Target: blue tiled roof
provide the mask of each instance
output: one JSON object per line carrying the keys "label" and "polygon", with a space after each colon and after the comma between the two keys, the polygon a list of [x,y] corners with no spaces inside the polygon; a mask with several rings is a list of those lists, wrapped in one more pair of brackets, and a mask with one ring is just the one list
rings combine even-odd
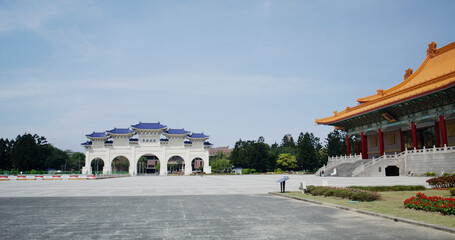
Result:
{"label": "blue tiled roof", "polygon": [[166,131],[164,131],[164,133],[174,135],[179,135],[188,134],[191,132],[184,130],[183,128],[181,129],[169,129]]}
{"label": "blue tiled roof", "polygon": [[86,135],[86,137],[93,138],[105,138],[110,136],[108,135],[104,132],[93,132],[93,133]]}
{"label": "blue tiled roof", "polygon": [[91,141],[87,141],[83,143],[80,144],[84,146],[88,146],[92,145],[92,142]]}
{"label": "blue tiled roof", "polygon": [[139,122],[141,123],[135,125],[131,125],[131,127],[138,129],[162,129],[168,127],[165,125],[160,124],[160,122],[156,123],[143,123]]}
{"label": "blue tiled roof", "polygon": [[113,141],[112,140],[108,140],[103,143],[107,144],[113,144]]}
{"label": "blue tiled roof", "polygon": [[204,135],[204,133],[193,133],[187,137],[192,138],[202,138],[200,139],[205,138],[209,138],[209,137],[208,135]]}
{"label": "blue tiled roof", "polygon": [[190,141],[184,141],[185,144],[192,144],[192,142]]}
{"label": "blue tiled roof", "polygon": [[128,128],[114,128],[114,129],[106,131],[109,134],[131,134],[135,132]]}
{"label": "blue tiled roof", "polygon": [[162,142],[168,142],[170,140],[168,139],[163,139],[163,138],[159,140]]}
{"label": "blue tiled roof", "polygon": [[213,144],[209,142],[204,142],[204,145],[207,146],[212,146]]}
{"label": "blue tiled roof", "polygon": [[137,142],[139,140],[136,138],[130,138],[129,141],[133,141]]}

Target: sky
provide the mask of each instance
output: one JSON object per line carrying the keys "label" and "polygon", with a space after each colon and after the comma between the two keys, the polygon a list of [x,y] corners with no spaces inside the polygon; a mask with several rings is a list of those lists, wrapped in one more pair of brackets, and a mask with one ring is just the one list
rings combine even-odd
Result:
{"label": "sky", "polygon": [[424,60],[429,42],[437,42],[439,48],[455,41],[455,1],[394,0],[390,1],[265,1],[261,0],[229,1],[45,1],[39,0],[19,1],[0,0],[0,138],[14,138],[25,133],[37,134],[44,137],[55,146],[64,150],[84,151],[80,144],[88,139],[84,136],[92,132],[129,127],[140,122],[160,122],[170,128],[180,128],[197,133],[204,132],[215,146],[233,146],[237,140],[256,140],[262,135],[269,144],[281,141],[285,134],[291,134],[296,141],[300,132],[311,132],[323,141],[334,127],[315,124],[315,119],[333,116],[333,111],[356,105],[356,99],[375,94],[377,89],[387,89],[400,83],[407,68],[417,69]]}

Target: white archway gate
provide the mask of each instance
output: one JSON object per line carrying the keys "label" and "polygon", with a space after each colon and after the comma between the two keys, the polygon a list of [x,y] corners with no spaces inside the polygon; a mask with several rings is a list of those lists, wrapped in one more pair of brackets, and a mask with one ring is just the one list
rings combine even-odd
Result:
{"label": "white archway gate", "polygon": [[91,166],[91,160],[97,157],[103,159],[104,163],[103,174],[111,174],[113,170],[113,162],[116,157],[122,156],[128,159],[129,164],[128,173],[135,176],[138,172],[138,162],[141,156],[148,154],[156,156],[159,160],[160,166],[159,175],[167,175],[168,161],[172,156],[179,156],[183,160],[184,166],[182,171],[184,175],[188,175],[192,173],[192,168],[191,161],[195,158],[201,158],[204,163],[203,166],[204,172],[211,173],[211,168],[209,165],[209,148],[213,145],[205,140],[210,137],[201,133],[191,133],[182,129],[170,129],[159,123],[140,123],[135,125],[131,125],[131,128],[116,128],[103,132],[94,132],[85,136],[91,140],[81,144],[86,148],[86,163],[82,170],[83,174],[88,174],[92,171]]}

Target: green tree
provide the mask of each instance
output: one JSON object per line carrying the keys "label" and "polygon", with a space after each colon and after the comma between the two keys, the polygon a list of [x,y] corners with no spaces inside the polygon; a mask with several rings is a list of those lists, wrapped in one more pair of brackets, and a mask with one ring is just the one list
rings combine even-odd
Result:
{"label": "green tree", "polygon": [[292,136],[290,137],[287,136],[289,135],[285,135],[282,140],[281,147],[291,147],[291,148],[296,146],[295,142]]}
{"label": "green tree", "polygon": [[329,133],[327,137],[326,142],[327,152],[328,156],[338,156],[347,154],[346,147],[345,133],[341,131],[337,130],[334,131]]}
{"label": "green tree", "polygon": [[264,172],[270,167],[272,159],[270,157],[270,149],[269,145],[263,142],[245,141],[240,140],[237,141],[231,154],[231,162],[235,167],[250,168],[258,170],[256,171]]}
{"label": "green tree", "polygon": [[68,162],[69,158],[69,157],[66,152],[57,148],[53,147],[49,145],[48,147],[50,152],[46,158],[45,160],[45,164],[44,165],[46,169],[48,168],[66,170],[66,163]]}
{"label": "green tree", "polygon": [[48,144],[45,138],[37,135],[25,134],[23,135],[18,135],[12,147],[11,158],[12,168],[28,171],[32,169],[40,170],[44,170],[46,166],[46,161],[47,157],[51,154],[52,147]]}
{"label": "green tree", "polygon": [[236,142],[233,150],[231,154],[231,162],[234,167],[238,167],[247,168],[249,165],[250,159],[249,150],[251,142],[252,141],[244,141],[240,140]]}
{"label": "green tree", "polygon": [[74,152],[71,156],[67,165],[67,168],[71,170],[74,170],[81,171],[82,167],[86,166],[85,165],[85,154],[84,154],[80,152]]}
{"label": "green tree", "polygon": [[219,173],[224,172],[224,173],[230,171],[231,165],[230,167],[230,162],[226,159],[219,159],[211,164],[212,170],[214,172],[215,172]]}
{"label": "green tree", "polygon": [[325,147],[319,150],[317,155],[318,159],[318,168],[322,167],[322,166],[327,164],[328,158],[327,148]]}
{"label": "green tree", "polygon": [[269,153],[270,149],[269,145],[263,142],[253,142],[252,145],[252,155],[250,160],[252,161],[251,164],[250,168],[253,168],[257,170],[255,171],[263,172],[267,171],[267,170],[270,165],[270,157]]}
{"label": "green tree", "polygon": [[288,147],[279,146],[279,145],[275,143],[270,147],[270,152],[269,154],[271,159],[273,159],[270,164],[269,169],[273,170],[276,169],[276,161],[279,155],[284,153],[288,153],[294,156],[295,156],[298,154],[297,147],[287,146]]}
{"label": "green tree", "polygon": [[319,142],[319,138],[316,137],[311,133],[306,132],[305,134],[301,133],[300,134],[297,143],[298,152],[298,156],[297,160],[300,167],[306,170],[314,171],[314,169],[319,167],[317,153],[321,147],[321,145]]}
{"label": "green tree", "polygon": [[2,139],[4,138],[0,139],[0,169],[6,170],[10,170],[12,166],[11,161],[11,149],[13,143],[14,145],[14,141],[11,141],[11,142],[7,139]]}
{"label": "green tree", "polygon": [[232,171],[231,170],[231,164],[229,160],[229,156],[224,153],[224,152],[220,150],[213,156],[209,157],[210,166],[212,167],[212,172],[219,173],[224,172],[224,173]]}
{"label": "green tree", "polygon": [[283,153],[278,156],[277,163],[276,163],[279,168],[286,170],[290,170],[294,169],[298,167],[296,157],[288,153]]}

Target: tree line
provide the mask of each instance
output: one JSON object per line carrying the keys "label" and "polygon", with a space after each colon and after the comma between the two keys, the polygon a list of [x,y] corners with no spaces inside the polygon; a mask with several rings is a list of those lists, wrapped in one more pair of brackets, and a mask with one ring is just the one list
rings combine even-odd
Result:
{"label": "tree line", "polygon": [[41,171],[52,169],[67,171],[79,171],[85,164],[85,156],[83,153],[77,152],[69,154],[69,151],[64,151],[55,147],[48,143],[45,137],[34,134],[26,134],[22,135],[18,135],[15,139],[10,140],[1,138],[0,141],[0,170],[4,170],[8,171],[12,170],[21,171],[30,171],[34,170]]}
{"label": "tree line", "polygon": [[[280,144],[276,143],[268,145],[263,137],[259,137],[257,141],[251,140],[244,141],[240,140],[236,142],[233,150],[230,156],[230,163],[235,167],[247,168],[259,172],[286,170],[301,171],[305,170],[311,172],[315,171],[327,163],[328,156],[342,155],[346,154],[346,142],[345,133],[341,131],[336,130],[329,133],[324,143],[312,133],[300,133],[296,142],[292,137],[285,135]],[[356,152],[355,145],[352,150]]]}

